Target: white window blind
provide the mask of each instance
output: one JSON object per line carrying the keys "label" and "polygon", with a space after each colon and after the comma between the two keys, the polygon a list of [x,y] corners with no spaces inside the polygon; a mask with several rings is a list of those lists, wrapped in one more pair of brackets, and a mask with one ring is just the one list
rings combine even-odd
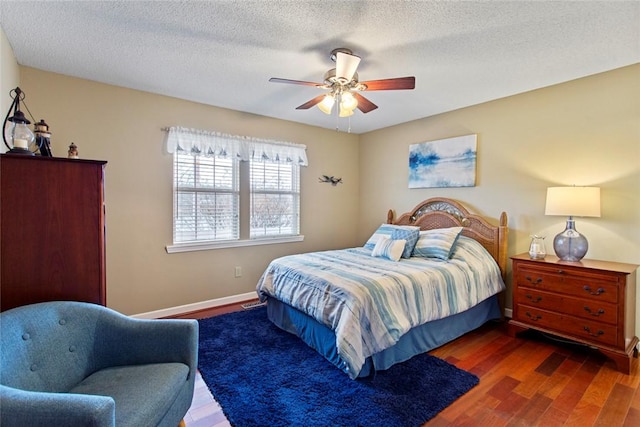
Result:
{"label": "white window blind", "polygon": [[222,240],[231,240],[239,238],[239,181],[238,177],[239,165],[238,160],[234,158],[217,156],[195,156],[180,150],[174,154],[174,169],[175,173],[174,182],[174,243],[197,241]]}
{"label": "white window blind", "polygon": [[[251,240],[284,236],[294,236],[299,234],[300,200],[300,166],[307,166],[306,149],[304,145],[286,143],[176,127],[171,127],[167,133],[167,152],[174,154],[174,197],[173,234],[174,244],[239,240],[241,235],[249,235]],[[240,216],[240,187],[248,180],[250,217],[243,220]],[[239,161],[247,161],[249,165],[248,172],[242,172]],[[243,232],[242,228],[248,226],[248,230]]]}
{"label": "white window blind", "polygon": [[250,161],[251,198],[250,217],[250,238],[255,238],[286,235],[295,235],[299,233],[299,210],[300,203],[299,168],[297,164],[281,162],[262,162]]}

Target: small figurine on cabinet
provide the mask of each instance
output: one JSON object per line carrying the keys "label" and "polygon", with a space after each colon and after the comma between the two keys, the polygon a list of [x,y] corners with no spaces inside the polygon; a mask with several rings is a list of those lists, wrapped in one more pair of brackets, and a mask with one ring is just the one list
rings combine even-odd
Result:
{"label": "small figurine on cabinet", "polygon": [[68,158],[77,159],[79,158],[77,146],[72,142],[70,146],[69,147],[68,154]]}
{"label": "small figurine on cabinet", "polygon": [[49,125],[42,119],[34,125],[34,132],[35,136],[36,144],[40,152],[41,156],[52,157],[52,153],[50,143],[51,133],[49,130]]}

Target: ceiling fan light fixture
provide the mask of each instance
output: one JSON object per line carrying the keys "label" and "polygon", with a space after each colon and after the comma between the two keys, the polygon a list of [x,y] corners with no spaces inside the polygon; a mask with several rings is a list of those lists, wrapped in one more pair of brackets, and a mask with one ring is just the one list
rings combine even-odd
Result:
{"label": "ceiling fan light fixture", "polygon": [[335,98],[334,97],[332,93],[325,95],[325,96],[321,102],[317,104],[318,108],[324,113],[327,114],[331,114],[332,108],[335,102]]}
{"label": "ceiling fan light fixture", "polygon": [[310,86],[326,90],[328,93],[318,95],[296,108],[298,110],[307,110],[316,105],[325,114],[330,115],[334,104],[338,104],[336,114],[340,117],[347,117],[352,116],[356,108],[366,115],[379,107],[358,92],[365,91],[410,90],[415,88],[415,77],[411,76],[395,78],[372,80],[360,82],[356,70],[361,60],[359,56],[353,55],[352,51],[346,48],[338,48],[331,51],[330,59],[336,63],[336,67],[328,70],[324,75],[324,83],[317,83],[299,80],[294,80],[278,78],[270,78],[269,82],[285,83]]}

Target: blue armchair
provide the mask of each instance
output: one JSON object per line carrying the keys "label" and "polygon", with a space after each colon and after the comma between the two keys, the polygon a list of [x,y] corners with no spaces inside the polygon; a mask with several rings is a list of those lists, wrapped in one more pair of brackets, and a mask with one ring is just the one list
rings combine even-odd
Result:
{"label": "blue armchair", "polygon": [[196,320],[143,320],[130,318],[105,307],[87,303],[58,301],[35,304],[16,308],[0,313],[0,423],[3,427],[22,426],[109,426],[113,427],[178,426],[189,408],[192,401],[197,364],[198,342],[198,325]]}

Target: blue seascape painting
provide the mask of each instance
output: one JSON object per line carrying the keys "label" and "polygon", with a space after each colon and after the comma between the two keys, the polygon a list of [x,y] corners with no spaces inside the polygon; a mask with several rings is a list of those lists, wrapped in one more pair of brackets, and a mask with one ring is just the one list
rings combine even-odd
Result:
{"label": "blue seascape painting", "polygon": [[457,187],[468,187],[475,186],[476,170],[477,134],[463,136],[410,145],[409,152],[409,188],[434,188]]}

